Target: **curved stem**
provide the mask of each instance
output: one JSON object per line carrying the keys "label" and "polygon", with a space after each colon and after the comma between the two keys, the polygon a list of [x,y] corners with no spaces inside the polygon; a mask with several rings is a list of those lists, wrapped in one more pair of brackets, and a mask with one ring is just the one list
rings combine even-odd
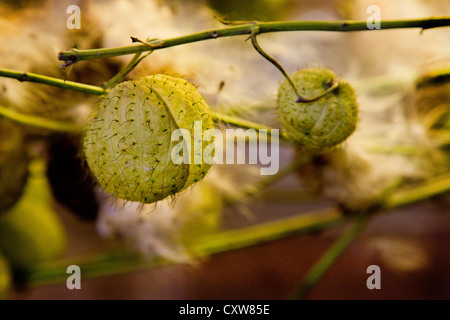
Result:
{"label": "curved stem", "polygon": [[308,162],[311,158],[311,154],[307,153],[300,154],[295,158],[293,159],[291,163],[282,169],[277,172],[276,174],[268,176],[259,180],[256,184],[255,188],[253,188],[247,192],[247,196],[254,196],[256,193],[265,188],[284,178],[295,171],[301,166]]}
{"label": "curved stem", "polygon": [[82,130],[81,127],[73,123],[43,118],[31,115],[26,115],[10,109],[0,106],[0,115],[13,121],[23,124],[33,126],[39,128],[55,131],[62,132],[78,132]]}
{"label": "curved stem", "polygon": [[[243,248],[271,241],[292,235],[322,230],[335,225],[346,220],[338,209],[330,206],[330,208],[318,211],[306,213],[284,219],[235,230],[225,231],[202,237],[187,250],[195,254],[194,258],[201,258],[209,255]],[[146,268],[161,266],[174,263],[161,257],[154,257],[150,259],[145,259],[137,255],[123,252],[114,253],[104,253],[91,256],[57,260],[37,265],[31,265],[29,269],[23,270],[24,282],[30,287],[59,283],[64,283],[67,279],[66,269],[70,265],[77,265],[81,268],[83,279],[135,271]]]}
{"label": "curved stem", "polygon": [[[112,57],[162,49],[179,45],[224,37],[244,35],[250,35],[255,26],[259,27],[259,33],[265,33],[289,31],[336,31],[341,32],[364,31],[370,31],[366,21],[354,21],[343,20],[339,21],[294,21],[272,22],[259,22],[233,26],[205,31],[184,36],[162,40],[154,40],[150,41],[145,44],[136,44],[125,46],[110,48],[105,48],[82,50],[75,49],[59,52],[59,59],[70,63],[74,63],[81,60],[86,60]],[[428,29],[446,26],[450,26],[450,16],[444,17],[434,17],[422,19],[394,20],[385,20],[380,22],[381,30],[391,29],[414,28]]]}
{"label": "curved stem", "polygon": [[135,55],[125,67],[117,74],[101,87],[106,88],[104,89],[112,87],[115,84],[121,81],[145,58],[153,52],[149,51],[146,55],[140,58],[141,54],[142,53],[136,53]]}
{"label": "curved stem", "polygon": [[448,173],[443,175],[432,178],[428,180],[420,185],[412,187],[404,188],[399,189],[389,194],[382,202],[383,207],[387,209],[394,208],[411,203],[426,199],[430,197],[450,191],[450,173]]}
{"label": "curved stem", "polygon": [[[221,232],[216,234],[205,236],[193,245],[192,251],[196,253],[198,258],[209,255],[243,248],[271,241],[292,235],[326,229],[346,220],[336,207],[319,211],[306,213],[296,216],[245,228]],[[135,271],[142,269],[170,264],[170,261],[160,257],[145,260],[138,256],[127,253],[104,253],[93,256],[69,258],[31,266],[24,273],[24,280],[28,286],[34,286],[63,283],[67,280],[66,267],[74,264],[80,266],[84,278],[103,276]],[[305,280],[308,284],[301,285],[292,298],[299,298],[304,297],[326,272],[358,235],[363,229],[367,221],[367,215],[362,212],[350,230],[344,233],[311,270]],[[432,188],[426,192],[421,192],[422,196],[412,197],[407,197],[402,201],[392,201],[388,208],[392,208],[417,201],[435,194],[450,190],[450,177],[445,176],[437,179],[441,181],[446,180],[446,188]],[[418,191],[429,184],[425,182],[424,186],[417,186]],[[395,192],[387,198],[396,197]]]}
{"label": "curved stem", "polygon": [[[269,132],[274,129],[278,130],[280,129],[270,127],[266,125],[251,121],[238,117],[224,114],[217,112],[211,112],[211,115],[214,121],[219,122],[221,122],[234,125],[241,128],[254,129],[256,130],[265,129]],[[280,132],[280,138],[281,138],[287,141],[287,136],[284,132]]]}
{"label": "curved stem", "polygon": [[305,102],[304,98],[300,95],[299,91],[290,77],[285,70],[278,61],[265,52],[260,46],[257,40],[257,35],[259,32],[259,27],[255,27],[252,31],[250,38],[253,46],[257,52],[261,54],[264,58],[274,65],[283,75],[289,83],[295,92],[298,98],[298,102]]}
{"label": "curved stem", "polygon": [[[55,131],[66,132],[76,132],[82,129],[79,126],[73,123],[39,117],[39,116],[24,114],[0,105],[0,116],[2,116],[18,123]],[[271,130],[278,129],[244,119],[239,117],[231,116],[215,112],[211,112],[212,117],[214,122],[221,122],[231,124],[243,128],[249,128],[258,130],[261,129]],[[287,138],[284,133],[280,133],[280,137],[286,140]]]}
{"label": "curved stem", "polygon": [[67,81],[62,79],[30,73],[7,69],[0,69],[0,76],[5,77],[16,79],[20,81],[25,81],[38,83],[50,85],[61,88],[66,89],[82,92],[90,94],[101,95],[107,92],[106,90],[100,87],[95,86],[71,81]]}
{"label": "curved stem", "polygon": [[294,234],[303,233],[321,230],[335,225],[346,220],[344,215],[337,207],[330,207],[325,209],[304,213],[296,216],[290,217],[239,229],[235,229],[214,234],[202,237],[194,250],[197,252],[202,252],[206,254],[214,254],[226,251],[234,250],[271,241]]}
{"label": "curved stem", "polygon": [[262,190],[279,181],[295,171],[301,166],[306,163],[311,159],[312,154],[305,152],[305,153],[297,155],[297,157],[292,160],[291,163],[280,170],[276,173],[259,179],[255,184],[250,186],[245,190],[244,190],[242,195],[235,197],[224,198],[223,201],[224,205],[233,205],[246,199],[249,198],[258,196]]}
{"label": "curved stem", "polygon": [[141,55],[141,53],[136,53],[134,56],[126,66],[118,73],[102,86],[102,88],[106,89],[111,87],[115,84],[122,80],[126,75],[134,69],[134,67],[143,59],[138,59]]}
{"label": "curved stem", "polygon": [[319,282],[325,274],[363,230],[367,222],[367,214],[362,213],[357,219],[352,227],[347,231],[341,235],[338,239],[325,253],[319,260],[310,270],[304,280],[295,291],[291,298],[292,299],[304,299],[315,285]]}
{"label": "curved stem", "polygon": [[312,102],[317,100],[338,88],[339,84],[338,82],[334,81],[330,84],[329,88],[316,97],[308,99],[303,97],[300,93],[298,89],[291,78],[285,70],[277,60],[272,57],[261,48],[257,40],[257,34],[259,34],[259,27],[255,27],[252,31],[250,38],[253,46],[257,52],[261,54],[262,56],[276,67],[281,72],[293,89],[297,96],[296,103],[305,102]]}

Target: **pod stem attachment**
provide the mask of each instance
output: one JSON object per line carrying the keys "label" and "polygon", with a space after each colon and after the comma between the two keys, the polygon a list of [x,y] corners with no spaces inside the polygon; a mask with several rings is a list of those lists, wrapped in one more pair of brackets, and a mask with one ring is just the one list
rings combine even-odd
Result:
{"label": "pod stem attachment", "polygon": [[250,37],[252,44],[256,51],[261,54],[264,58],[274,65],[283,75],[289,83],[295,92],[298,98],[296,101],[297,103],[304,102],[311,102],[315,101],[319,99],[338,88],[339,84],[338,82],[333,80],[330,84],[329,88],[319,95],[313,98],[308,99],[303,97],[300,93],[298,89],[291,78],[285,70],[277,60],[272,57],[261,48],[257,40],[257,36],[260,32],[260,28],[256,25],[252,30]]}
{"label": "pod stem attachment", "polygon": [[149,51],[145,56],[141,57],[140,57],[142,53],[140,52],[135,54],[134,56],[126,66],[118,73],[102,86],[105,89],[111,88],[114,85],[120,82],[138,65],[142,60],[153,52],[154,51]]}

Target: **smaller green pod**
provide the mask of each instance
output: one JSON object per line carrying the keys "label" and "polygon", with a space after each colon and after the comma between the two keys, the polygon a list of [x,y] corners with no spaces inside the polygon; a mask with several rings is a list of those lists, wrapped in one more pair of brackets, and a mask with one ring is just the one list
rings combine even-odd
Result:
{"label": "smaller green pod", "polygon": [[[193,85],[183,79],[166,75],[156,74],[135,80],[122,82],[113,87],[103,99],[96,116],[90,122],[84,138],[84,152],[89,168],[101,186],[107,191],[122,199],[147,203],[156,202],[176,193],[201,180],[212,166],[203,161],[202,153],[209,142],[203,140],[203,132],[214,127],[209,107]],[[175,162],[172,157],[174,150],[181,144],[190,146],[190,161]],[[182,133],[174,140],[172,136],[175,130]],[[185,157],[184,150],[178,153]]]}
{"label": "smaller green pod", "polygon": [[346,140],[354,131],[357,125],[358,107],[354,90],[347,82],[336,78],[335,74],[330,70],[322,68],[311,68],[298,71],[290,77],[303,98],[310,100],[320,96],[338,82],[336,89],[311,102],[297,102],[298,97],[294,89],[287,80],[280,86],[278,94],[278,114],[279,120],[289,139],[303,148],[316,152],[332,147]]}

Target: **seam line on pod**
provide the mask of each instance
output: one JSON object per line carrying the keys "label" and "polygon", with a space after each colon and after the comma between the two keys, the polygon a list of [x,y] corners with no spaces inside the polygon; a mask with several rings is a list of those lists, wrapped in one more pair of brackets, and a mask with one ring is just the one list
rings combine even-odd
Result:
{"label": "seam line on pod", "polygon": [[330,137],[330,136],[334,134],[334,133],[340,125],[340,121],[344,121],[342,119],[346,117],[347,113],[344,104],[340,102],[339,98],[337,99],[341,114],[341,120],[336,122],[335,126],[328,132],[329,133],[323,136],[322,137],[326,139]]}
{"label": "seam line on pod", "polygon": [[[319,116],[316,120],[313,125],[310,129],[310,132],[313,132],[319,124],[322,125],[323,119],[326,115],[326,109],[330,106],[322,106],[320,115]],[[325,96],[319,99],[325,99]],[[318,102],[320,101],[315,101]]]}
{"label": "seam line on pod", "polygon": [[[138,101],[142,101],[142,104],[137,109],[135,113],[136,113],[137,123],[141,125],[142,123],[142,127],[145,128],[145,124],[147,120],[146,116],[145,115],[145,105],[147,101],[142,95],[142,93],[138,93],[140,94]],[[144,155],[144,147],[140,147],[142,148],[139,148],[139,155],[140,159],[139,159],[142,163],[142,165],[139,171],[139,176],[144,176],[144,162],[145,164]],[[139,135],[138,139],[140,139],[140,143],[144,146],[144,141],[146,134],[144,134],[144,130],[139,130]],[[138,189],[138,185],[137,183],[136,190]],[[151,93],[147,93],[148,95]]]}
{"label": "seam line on pod", "polygon": [[158,90],[153,87],[152,89],[153,91],[157,96],[163,103],[166,110],[169,114],[172,120],[177,128],[177,129],[181,129],[180,128],[173,114],[170,109],[169,104],[158,91]]}
{"label": "seam line on pod", "polygon": [[[180,127],[175,118],[175,117],[171,111],[169,106],[169,102],[164,99],[162,95],[158,92],[158,90],[153,87],[152,88],[152,89],[155,94],[162,102],[172,121],[169,121],[169,125],[172,126],[172,122],[174,123],[177,129],[180,129]],[[183,138],[184,143],[190,143],[190,139],[188,139],[185,135],[183,131],[181,131]],[[166,160],[166,164],[165,168],[167,167],[168,162],[169,158],[169,154],[171,154],[171,150],[168,150]],[[187,174],[189,177],[191,167],[188,163],[187,170],[188,170]],[[170,130],[170,134],[174,131]],[[191,155],[189,155],[189,159],[191,159]],[[173,144],[171,142],[169,145]],[[186,179],[185,184],[187,180],[188,179]],[[165,172],[165,169],[164,170],[163,172]],[[170,139],[171,141],[171,136]],[[163,186],[164,188],[164,183]]]}

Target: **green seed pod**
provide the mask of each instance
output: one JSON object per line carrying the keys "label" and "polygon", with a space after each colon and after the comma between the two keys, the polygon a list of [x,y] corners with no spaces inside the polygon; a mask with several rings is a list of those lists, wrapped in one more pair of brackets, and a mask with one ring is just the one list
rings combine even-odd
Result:
{"label": "green seed pod", "polygon": [[291,76],[292,80],[304,99],[311,100],[320,96],[338,82],[338,88],[311,102],[297,102],[298,96],[287,80],[281,85],[278,94],[278,110],[279,120],[290,140],[303,148],[314,151],[320,151],[334,146],[342,142],[353,133],[356,127],[358,109],[354,90],[348,83],[336,78],[333,72],[327,69],[319,68],[312,68],[298,71]]}
{"label": "green seed pod", "polygon": [[[204,161],[194,161],[194,156],[202,152],[207,145],[206,141],[201,143],[202,151],[194,146],[194,121],[202,124],[201,133],[214,127],[208,106],[192,84],[183,79],[170,76],[157,74],[131,81],[123,82],[113,87],[103,99],[96,117],[89,124],[84,141],[84,152],[89,167],[102,187],[119,198],[146,203],[151,203],[165,198],[176,193],[203,178],[211,166]],[[171,156],[175,146],[179,145],[180,141],[171,141],[172,133],[178,128],[190,133],[183,140],[191,138],[189,143],[191,147],[190,162],[174,163]]]}
{"label": "green seed pod", "polygon": [[12,279],[10,267],[6,259],[0,254],[0,300],[7,299],[9,292],[11,288],[11,277]]}
{"label": "green seed pod", "polygon": [[0,250],[13,266],[19,268],[26,268],[36,263],[59,257],[63,254],[66,246],[66,236],[64,227],[53,207],[53,200],[50,187],[46,178],[45,163],[41,160],[34,160],[30,162],[29,169],[30,174],[21,197],[11,209],[0,215]]}
{"label": "green seed pod", "polygon": [[27,171],[28,161],[23,143],[23,136],[20,129],[7,121],[8,120],[0,120],[0,213],[12,206],[20,197],[27,178]]}

